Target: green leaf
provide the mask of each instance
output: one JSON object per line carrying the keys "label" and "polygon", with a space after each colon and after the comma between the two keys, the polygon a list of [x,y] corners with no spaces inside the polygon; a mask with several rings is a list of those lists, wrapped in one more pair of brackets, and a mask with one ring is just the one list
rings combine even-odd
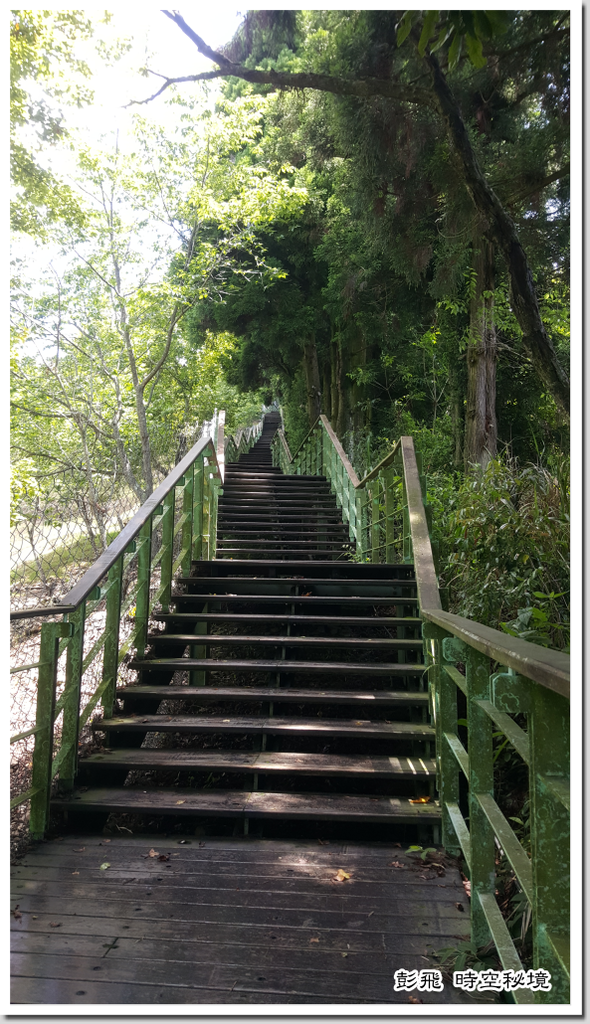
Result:
{"label": "green leaf", "polygon": [[468,33],[465,38],[467,50],[472,64],[476,67],[483,67],[487,64],[486,59],[483,55],[482,44],[481,40]]}
{"label": "green leaf", "polygon": [[419,12],[410,10],[405,12],[397,29],[397,43],[400,47],[409,34],[411,30],[414,17]]}
{"label": "green leaf", "polygon": [[438,11],[434,10],[435,11],[427,11],[424,20],[423,26],[418,45],[418,49],[420,56],[424,56],[427,44],[434,30],[437,21]]}
{"label": "green leaf", "polygon": [[450,70],[453,70],[457,65],[461,56],[463,39],[459,32],[456,32],[449,48],[448,57],[448,65]]}

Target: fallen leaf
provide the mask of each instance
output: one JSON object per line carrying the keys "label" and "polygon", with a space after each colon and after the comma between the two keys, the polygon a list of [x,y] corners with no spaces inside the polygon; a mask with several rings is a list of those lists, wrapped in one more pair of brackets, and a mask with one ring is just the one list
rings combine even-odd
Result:
{"label": "fallen leaf", "polygon": [[37,920],[38,918],[38,916],[34,915],[32,916],[32,920]]}
{"label": "fallen leaf", "polygon": [[334,877],[334,881],[338,881],[342,882],[346,880],[351,878],[351,875],[343,870],[344,869],[339,869],[337,873]]}
{"label": "fallen leaf", "polygon": [[184,804],[186,802],[183,798],[183,800],[177,800],[176,803],[178,805]]}
{"label": "fallen leaf", "polygon": [[72,875],[78,875],[81,873],[78,871],[74,871],[73,870]]}
{"label": "fallen leaf", "polygon": [[104,839],[103,842],[105,844],[110,843],[111,841],[111,839]]}
{"label": "fallen leaf", "polygon": [[105,862],[99,866],[101,871],[106,870],[110,867],[110,863],[109,862]]}
{"label": "fallen leaf", "polygon": [[61,926],[62,924],[62,922],[54,923],[55,922],[50,922],[50,927],[55,928],[57,928]]}
{"label": "fallen leaf", "polygon": [[431,799],[429,795],[428,797],[422,797],[408,800],[412,804],[424,804],[429,803]]}
{"label": "fallen leaf", "polygon": [[368,917],[372,916],[374,913],[374,911],[372,911],[366,916]]}
{"label": "fallen leaf", "polygon": [[343,957],[347,957],[348,955],[348,953],[346,952],[342,952],[341,955]]}
{"label": "fallen leaf", "polygon": [[312,943],[319,943],[319,938],[312,938],[308,941],[310,941],[310,945]]}
{"label": "fallen leaf", "polygon": [[390,862],[390,866],[403,869],[404,867],[403,863],[402,863],[398,861],[392,861],[394,862]]}
{"label": "fallen leaf", "polygon": [[160,856],[159,852],[152,848],[149,851],[147,856],[151,858],[155,858]]}
{"label": "fallen leaf", "polygon": [[12,912],[14,918],[18,920],[22,918],[22,913],[16,907]]}
{"label": "fallen leaf", "polygon": [[73,848],[73,852],[83,852],[85,851],[85,847],[81,847],[83,848]]}
{"label": "fallen leaf", "polygon": [[161,862],[165,862],[169,860],[170,859],[170,855],[169,854],[165,855],[163,854],[158,857],[158,861]]}

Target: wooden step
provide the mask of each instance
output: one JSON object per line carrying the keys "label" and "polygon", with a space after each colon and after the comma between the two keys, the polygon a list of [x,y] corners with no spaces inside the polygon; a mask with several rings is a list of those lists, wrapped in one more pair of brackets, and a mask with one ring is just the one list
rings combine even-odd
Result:
{"label": "wooden step", "polygon": [[208,646],[254,646],[258,645],[305,648],[309,649],[334,647],[335,642],[339,649],[346,649],[370,652],[375,651],[392,651],[401,650],[422,651],[422,639],[360,638],[309,637],[261,635],[192,634],[166,633],[149,634],[148,643],[156,647],[160,645],[186,647],[191,645]]}
{"label": "wooden step", "polygon": [[[286,613],[282,615],[247,613],[170,612],[153,614],[153,618],[158,621],[162,621],[172,626],[176,623],[180,625],[199,622],[237,625],[252,622],[271,625],[285,624],[305,628],[309,626],[318,626],[327,628],[338,627],[352,628],[360,625],[364,629],[376,627],[395,628],[399,627],[416,629],[421,626],[421,620],[415,617],[369,616],[321,616],[299,615]],[[332,637],[333,641],[339,641],[340,637]]]}
{"label": "wooden step", "polygon": [[51,802],[54,809],[96,812],[101,811],[158,815],[253,818],[280,817],[284,819],[350,821],[384,823],[402,823],[435,822],[440,820],[440,809],[435,803],[412,804],[409,799],[383,796],[374,797],[343,794],[256,792],[221,790],[199,790],[182,788],[141,790],[130,787],[97,788],[74,792],[68,797],[57,797]]}
{"label": "wooden step", "polygon": [[[292,661],[278,659],[266,660],[242,659],[237,658],[225,660],[214,659],[176,658],[155,658],[147,660],[135,660],[130,663],[130,667],[145,672],[170,670],[174,671],[241,672],[278,672],[282,674],[337,674],[343,677],[349,675],[390,676],[418,676],[424,673],[426,666],[422,663],[412,664],[371,662],[365,663]],[[196,635],[195,640],[198,646],[201,642],[201,638]]]}
{"label": "wooden step", "polygon": [[87,766],[107,769],[120,768],[129,770],[216,771],[243,773],[256,773],[308,775],[324,777],[353,776],[368,776],[386,778],[429,779],[436,775],[436,760],[413,757],[361,756],[344,756],[289,752],[259,752],[211,750],[204,752],[190,750],[124,749],[116,748],[91,755],[84,762]]}
{"label": "wooden step", "polygon": [[155,700],[181,700],[190,702],[201,703],[225,701],[287,703],[347,705],[382,706],[391,708],[413,706],[428,707],[429,697],[427,692],[382,690],[352,691],[253,686],[231,687],[153,686],[131,685],[117,688],[117,697],[127,700],[151,698]]}
{"label": "wooden step", "polygon": [[92,727],[95,731],[180,733],[193,735],[203,733],[251,734],[256,735],[265,734],[321,735],[352,737],[357,738],[418,740],[435,739],[435,729],[426,723],[388,722],[365,720],[267,716],[248,716],[152,715],[144,714],[119,716],[94,722]]}
{"label": "wooden step", "polygon": [[[388,564],[349,562],[334,565],[333,561],[323,562],[319,560],[312,563],[306,560],[296,559],[283,563],[273,571],[272,561],[261,559],[257,564],[249,560],[242,563],[237,558],[230,567],[236,574],[243,570],[248,576],[256,573],[259,564],[261,572],[270,572],[272,576],[287,577],[295,581],[304,577],[321,577],[323,568],[331,577],[346,575],[351,581],[360,578],[374,579],[380,582],[392,582],[399,579],[415,580],[414,566],[408,563]],[[198,576],[232,575],[226,562],[219,563],[216,559],[210,561],[200,560],[192,560],[191,570]]]}
{"label": "wooden step", "polygon": [[[378,580],[374,579],[339,577],[335,579],[323,577],[308,577],[302,576],[294,579],[277,577],[248,579],[243,576],[213,575],[207,576],[186,577],[181,581],[184,586],[192,588],[190,592],[195,592],[195,588],[204,586],[233,588],[240,587],[248,587],[252,590],[259,590],[261,595],[271,592],[264,589],[269,587],[292,591],[296,589],[305,590],[323,588],[342,589],[347,588],[355,592],[353,596],[359,596],[359,590],[367,596],[393,596],[390,592],[395,589],[407,590],[416,588],[415,579]],[[332,593],[326,596],[337,596]]]}
{"label": "wooden step", "polygon": [[320,605],[335,605],[343,607],[359,606],[368,608],[381,605],[389,607],[399,605],[417,606],[417,598],[404,596],[344,596],[334,595],[322,596],[306,595],[302,596],[288,595],[258,594],[237,594],[233,593],[219,594],[176,594],[172,594],[172,599],[175,603],[183,605],[199,603],[214,604],[233,604],[240,603],[258,605],[279,604],[298,605],[311,608]]}

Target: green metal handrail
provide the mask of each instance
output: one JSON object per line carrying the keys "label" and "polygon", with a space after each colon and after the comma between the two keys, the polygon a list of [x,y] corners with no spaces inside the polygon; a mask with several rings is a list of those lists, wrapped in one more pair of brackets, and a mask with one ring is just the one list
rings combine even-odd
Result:
{"label": "green metal handrail", "polygon": [[[517,1003],[567,1003],[569,999],[569,716],[569,656],[513,637],[476,622],[442,610],[430,532],[430,513],[426,501],[426,482],[411,437],[403,437],[377,466],[360,481],[325,416],[321,415],[292,457],[280,430],[273,442],[273,460],[284,472],[322,475],[328,479],[361,560],[390,563],[400,561],[414,563],[433,718],[436,732],[437,782],[441,808],[443,845],[451,854],[463,854],[471,882],[471,938],[474,951],[493,941],[504,970],[518,972],[524,969],[495,897],[497,848],[504,853],[532,910],[533,968],[550,971],[550,991],[515,988],[510,997]],[[494,798],[493,734],[501,733],[528,768],[530,804],[530,853],[526,850]],[[459,706],[466,707],[466,741],[459,723]],[[463,776],[468,786],[465,798],[460,781]]]}
{"label": "green metal handrail", "polygon": [[[10,618],[19,619],[50,615],[63,620],[42,623],[39,660],[32,664],[16,667],[16,671],[38,669],[35,725],[11,738],[11,744],[34,735],[31,787],[11,800],[11,809],[30,800],[30,831],[33,838],[41,838],[47,826],[52,779],[58,778],[61,789],[73,788],[77,767],[79,742],[82,731],[99,704],[106,716],[112,715],[119,669],[132,647],[141,658],[147,643],[148,619],[156,606],[168,612],[172,594],[172,582],[178,570],[188,578],[193,560],[215,558],[218,498],[222,490],[226,462],[234,461],[254,444],[262,429],[262,420],[233,438],[224,436],[225,412],[216,418],[215,438],[204,437],[190,450],[62,601],[52,606],[16,612]],[[58,685],[58,666],[62,666],[63,682]],[[55,725],[62,715],[61,730]]]}

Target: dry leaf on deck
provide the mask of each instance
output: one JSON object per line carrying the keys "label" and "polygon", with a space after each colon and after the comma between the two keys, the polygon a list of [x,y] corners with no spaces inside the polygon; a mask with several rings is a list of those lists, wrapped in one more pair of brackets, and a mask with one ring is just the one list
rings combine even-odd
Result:
{"label": "dry leaf on deck", "polygon": [[110,863],[108,862],[104,862],[104,863],[100,865],[100,870],[102,871],[106,870],[110,867]]}
{"label": "dry leaf on deck", "polygon": [[311,943],[319,943],[319,938],[311,938],[309,941],[311,945]]}
{"label": "dry leaf on deck", "polygon": [[337,873],[334,877],[334,881],[342,882],[346,880],[351,878],[351,875],[343,870],[344,869],[339,869]]}
{"label": "dry leaf on deck", "polygon": [[53,928],[57,928],[61,926],[62,922],[54,923],[55,922],[50,922],[49,925]]}
{"label": "dry leaf on deck", "polygon": [[149,851],[147,856],[151,858],[156,858],[160,856],[159,852],[152,848]]}
{"label": "dry leaf on deck", "polygon": [[411,799],[408,801],[412,804],[425,804],[430,802],[430,796],[426,797],[423,797]]}

